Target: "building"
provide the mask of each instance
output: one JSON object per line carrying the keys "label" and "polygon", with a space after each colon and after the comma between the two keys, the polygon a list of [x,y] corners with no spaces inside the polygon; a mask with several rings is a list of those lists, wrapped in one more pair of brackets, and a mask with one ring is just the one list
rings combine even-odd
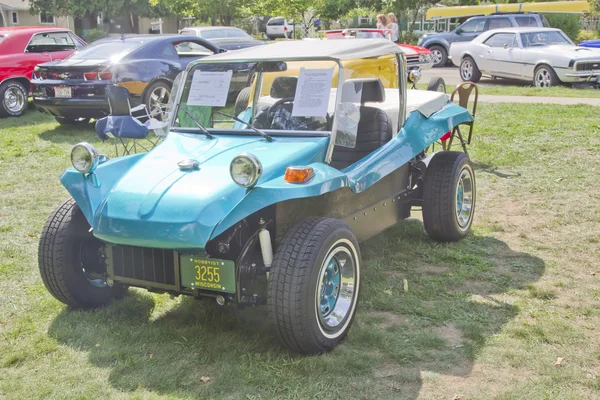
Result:
{"label": "building", "polygon": [[[37,26],[44,25],[53,26],[70,29],[81,35],[85,30],[97,27],[103,23],[103,17],[92,17],[91,25],[89,18],[76,18],[69,16],[55,16],[47,13],[31,14],[29,0],[0,0],[0,27],[25,26]],[[139,18],[139,34],[152,33],[178,33],[179,20],[175,17],[168,17],[154,20],[147,18]],[[110,23],[111,33],[115,28],[115,23]]]}

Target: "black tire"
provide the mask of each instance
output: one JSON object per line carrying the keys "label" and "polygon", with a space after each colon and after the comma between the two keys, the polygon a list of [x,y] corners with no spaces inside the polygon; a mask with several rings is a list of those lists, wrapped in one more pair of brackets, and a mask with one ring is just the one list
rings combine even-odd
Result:
{"label": "black tire", "polygon": [[[156,81],[145,90],[143,98],[143,102],[146,106],[147,110],[151,117],[155,118],[162,121],[167,104],[170,98],[171,89],[171,85],[165,81]],[[154,98],[153,93],[158,96]]]}
{"label": "black tire", "polygon": [[[38,252],[38,262],[42,279],[46,287],[54,297],[71,308],[80,309],[87,309],[100,307],[109,303],[112,299],[122,297],[126,291],[126,287],[118,286],[111,287],[104,284],[99,278],[92,283],[92,269],[97,277],[102,274],[101,269],[105,267],[98,250],[104,245],[89,232],[89,225],[79,207],[73,199],[69,199],[56,208],[49,217],[41,233]],[[89,279],[84,272],[82,264],[89,267]],[[88,249],[83,259],[84,249]]]}
{"label": "black tire", "polygon": [[[475,210],[476,190],[475,175],[471,164],[468,155],[462,152],[444,151],[435,154],[427,167],[423,190],[423,205],[422,210],[424,227],[430,238],[437,241],[450,242],[459,240],[465,237],[468,233],[472,224]],[[463,180],[463,194],[470,190],[472,194],[470,198],[460,195],[459,181],[464,171],[468,179]],[[462,210],[469,209],[468,218],[464,213],[458,214],[458,208]]]}
{"label": "black tire", "polygon": [[250,99],[250,97],[251,87],[246,87],[241,90],[237,96],[234,107],[234,114],[236,117],[242,112],[247,109]]}
{"label": "black tire", "polygon": [[443,67],[447,64],[448,60],[448,53],[446,49],[441,45],[434,45],[428,48],[434,55],[434,63],[433,67]]}
{"label": "black tire", "polygon": [[446,85],[444,79],[440,77],[432,77],[429,82],[428,85],[427,90],[430,91],[434,91],[439,92],[446,93]]}
{"label": "black tire", "polygon": [[90,118],[71,119],[59,117],[55,117],[55,119],[60,125],[73,126],[80,126],[89,124]]}
{"label": "black tire", "polygon": [[466,82],[470,82],[477,83],[481,78],[482,74],[473,58],[469,56],[465,56],[461,62],[459,69],[459,73],[462,80]]}
{"label": "black tire", "polygon": [[22,116],[28,107],[28,90],[19,80],[9,80],[4,82],[0,86],[0,117],[15,116]]}
{"label": "black tire", "polygon": [[549,87],[556,86],[561,84],[560,80],[552,67],[542,64],[535,69],[534,74],[533,85],[536,87]]}
{"label": "black tire", "polygon": [[[305,354],[318,354],[331,350],[345,338],[352,323],[356,310],[360,285],[360,252],[357,239],[350,228],[344,222],[335,219],[311,217],[302,220],[289,230],[281,242],[276,252],[269,277],[268,300],[269,316],[273,330],[281,342],[294,352]],[[339,285],[331,290],[335,298],[331,310],[323,305],[324,298],[319,295],[319,306],[317,306],[317,293],[326,293],[327,289],[319,292],[320,284],[333,269],[324,268],[326,259],[331,259],[338,268],[336,273],[347,278],[350,270],[353,272],[353,285]],[[323,321],[330,315],[322,315],[330,312],[334,314],[337,306],[350,305],[347,311],[333,328]],[[344,301],[336,302],[340,295],[350,296]],[[339,263],[338,255],[347,261]]]}

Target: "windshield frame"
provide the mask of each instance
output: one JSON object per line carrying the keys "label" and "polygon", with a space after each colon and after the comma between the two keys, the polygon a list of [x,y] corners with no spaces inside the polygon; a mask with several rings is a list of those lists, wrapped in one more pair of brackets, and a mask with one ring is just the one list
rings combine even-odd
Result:
{"label": "windshield frame", "polygon": [[[168,121],[169,131],[196,133],[198,128],[188,127],[175,127],[175,121],[180,107],[183,94],[183,88],[191,71],[198,65],[205,64],[226,64],[256,62],[256,60],[242,58],[235,60],[212,60],[209,57],[191,62],[183,73],[182,80],[182,85],[174,100],[174,107]],[[338,118],[334,117],[331,131],[291,131],[262,129],[272,137],[330,137],[325,159],[326,164],[331,161],[336,141],[338,122]],[[406,69],[405,53],[389,53],[394,56],[397,64],[398,78],[399,107],[398,122],[398,132],[393,132],[394,137],[398,134],[406,119],[406,90],[407,86],[405,77]],[[275,56],[268,61],[281,61],[285,62],[304,61],[331,61],[338,65],[337,87],[341,88],[345,80],[344,67],[340,59],[333,57],[279,57]],[[230,135],[258,135],[251,129],[230,129],[210,128],[211,133]],[[258,72],[253,85],[258,88],[262,87],[263,72]],[[335,109],[340,104],[342,94],[341,90],[336,90]],[[260,90],[255,90],[252,102],[256,103],[260,96]]]}

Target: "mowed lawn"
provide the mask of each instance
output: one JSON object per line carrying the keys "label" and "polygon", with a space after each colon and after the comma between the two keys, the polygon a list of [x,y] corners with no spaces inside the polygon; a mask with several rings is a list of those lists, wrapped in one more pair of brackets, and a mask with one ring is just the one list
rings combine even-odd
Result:
{"label": "mowed lawn", "polygon": [[480,105],[471,153],[477,172],[478,198],[473,234],[458,244],[435,244],[426,237],[417,210],[410,219],[363,244],[363,276],[360,309],[346,342],[327,355],[307,357],[292,355],[274,341],[262,308],[240,311],[218,308],[213,301],[196,301],[132,289],[126,298],[98,311],[70,311],[47,292],[37,270],[37,244],[46,217],[68,194],[59,183],[60,172],[70,164],[69,155],[73,144],[85,140],[111,155],[112,147],[98,141],[92,128],[64,128],[32,109],[22,118],[0,119],[0,399],[102,399],[106,398],[165,399],[587,399],[600,398],[600,109],[585,105],[575,106],[514,104]]}

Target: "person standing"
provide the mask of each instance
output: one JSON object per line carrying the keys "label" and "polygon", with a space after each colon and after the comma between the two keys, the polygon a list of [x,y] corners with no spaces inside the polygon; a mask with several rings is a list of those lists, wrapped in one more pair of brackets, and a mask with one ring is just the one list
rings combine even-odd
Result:
{"label": "person standing", "polygon": [[387,27],[390,31],[390,40],[395,43],[399,43],[399,28],[397,22],[397,20],[395,14],[391,13],[389,13],[387,17],[388,17],[388,23]]}
{"label": "person standing", "polygon": [[377,29],[387,29],[387,20],[385,15],[384,14],[380,14],[378,15],[377,16],[377,23],[376,25]]}

